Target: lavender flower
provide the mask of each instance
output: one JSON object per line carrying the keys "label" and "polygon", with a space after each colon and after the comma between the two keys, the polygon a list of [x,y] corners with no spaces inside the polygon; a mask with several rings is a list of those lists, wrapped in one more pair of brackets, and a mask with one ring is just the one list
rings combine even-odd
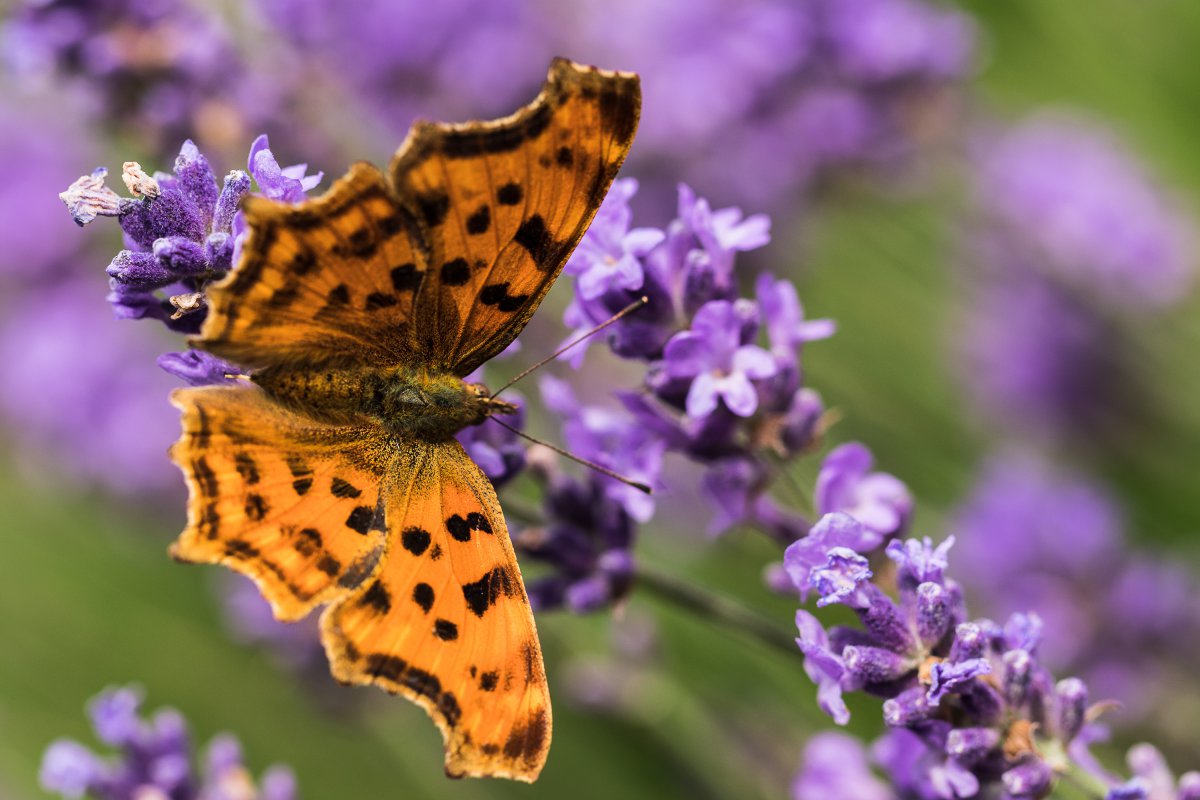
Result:
{"label": "lavender flower", "polygon": [[592,611],[622,599],[632,587],[634,574],[632,548],[636,524],[624,507],[609,496],[601,478],[591,474],[583,482],[564,475],[552,475],[544,491],[543,506],[546,517],[544,524],[523,528],[514,537],[514,541],[525,553],[553,567],[553,574],[529,581],[525,587],[535,611],[564,607],[576,612]]}
{"label": "lavender flower", "polygon": [[913,502],[907,487],[897,478],[887,473],[870,472],[873,462],[872,453],[860,443],[848,443],[835,448],[827,454],[818,475],[815,494],[816,511],[820,514],[844,511],[868,528],[885,537],[899,534],[906,526],[912,514]]}
{"label": "lavender flower", "polygon": [[1135,358],[1129,353],[1124,325],[1145,324],[1146,315],[1180,302],[1191,282],[1193,249],[1186,219],[1128,152],[1104,128],[1069,117],[1043,115],[987,138],[981,146],[975,173],[978,219],[967,246],[969,315],[963,342],[964,380],[985,414],[1010,428],[1039,437],[1094,439],[1120,429],[1138,400]]}
{"label": "lavender flower", "polygon": [[228,734],[214,738],[208,747],[202,770],[194,766],[187,726],[182,716],[172,709],[160,710],[147,720],[141,716],[142,692],[135,687],[108,689],[89,703],[89,715],[98,739],[119,751],[115,756],[98,756],[82,744],[66,739],[56,740],[45,751],[39,778],[44,790],[69,798],[91,797],[100,800],[134,800],[151,797],[169,797],[175,800],[218,800],[235,796],[252,800],[293,800],[298,796],[295,779],[290,770],[279,765],[267,769],[257,787],[243,763],[239,743]]}
{"label": "lavender flower", "polygon": [[1183,567],[1129,551],[1120,511],[1115,502],[1098,484],[1049,466],[1045,460],[1028,453],[1006,453],[988,460],[972,492],[948,524],[959,540],[955,565],[973,600],[988,613],[1002,617],[1029,607],[1037,608],[1048,633],[1039,653],[1050,668],[1080,672],[1101,695],[1121,698],[1123,709],[1117,720],[1136,720],[1179,697],[1176,682],[1168,679],[1172,671],[1187,671],[1198,655],[1195,644],[1200,635],[1200,618],[1192,594],[1194,579]]}
{"label": "lavender flower", "polygon": [[[236,169],[227,174],[220,189],[207,159],[190,140],[185,142],[175,162],[174,174],[157,173],[151,181],[134,161],[125,166],[135,185],[154,190],[140,193],[140,199],[119,199],[116,213],[129,247],[115,255],[107,269],[111,291],[109,298],[119,319],[159,319],[176,333],[197,334],[207,314],[204,287],[228,273],[237,261],[246,226],[237,205],[252,190],[252,176],[264,194],[286,202],[298,202],[321,180],[322,174],[306,175],[307,165],[281,168],[269,148],[267,137],[262,135],[253,143],[249,160],[250,174]],[[194,385],[227,381],[227,376],[240,374],[238,368],[203,354],[176,353],[162,357],[160,367]],[[102,169],[81,179],[91,196],[102,193],[97,182],[103,178]],[[80,194],[77,190],[68,196],[73,201]]]}
{"label": "lavender flower", "polygon": [[1179,301],[1193,273],[1187,222],[1142,167],[1109,132],[1094,124],[1064,116],[1042,115],[1032,118],[995,138],[981,154],[977,183],[978,201],[989,220],[1007,235],[1009,245],[1026,252],[1040,270],[1114,306],[1151,309]]}
{"label": "lavender flower", "polygon": [[869,768],[866,754],[861,742],[847,735],[836,732],[825,732],[811,736],[805,748],[804,763],[792,786],[792,800],[828,800],[832,798],[843,798],[847,800],[895,800],[896,796]]}
{"label": "lavender flower", "polygon": [[[571,452],[578,457],[597,463],[626,477],[652,487],[661,486],[660,476],[666,444],[661,440],[645,434],[632,415],[604,407],[580,404],[569,383],[546,375],[539,383],[543,401],[548,408],[562,418],[564,439]],[[637,522],[646,523],[654,515],[654,498],[635,488],[607,477],[596,475],[593,479],[604,491],[605,495],[618,504]]]}
{"label": "lavender flower", "polygon": [[722,405],[737,416],[750,418],[758,408],[758,395],[752,381],[771,378],[777,370],[774,361],[766,350],[744,340],[758,331],[746,323],[753,313],[753,307],[739,308],[729,301],[717,300],[706,304],[697,311],[690,330],[677,333],[666,345],[663,362],[667,379],[674,381],[686,380],[690,383],[686,398],[686,411],[691,418],[701,420],[707,418]]}
{"label": "lavender flower", "polygon": [[[1088,706],[1088,692],[1082,681],[1071,679],[1056,682],[1039,660],[1041,624],[1034,616],[1015,615],[1002,627],[986,619],[969,621],[961,587],[946,576],[951,539],[935,549],[930,540],[891,541],[885,553],[895,564],[899,600],[894,600],[874,583],[864,555],[841,543],[864,537],[865,527],[841,514],[835,527],[827,516],[815,524],[813,531],[838,530],[836,541],[831,537],[821,564],[813,547],[792,573],[798,590],[817,589],[823,602],[847,605],[858,615],[862,628],[835,626],[827,632],[809,612],[797,612],[798,640],[808,673],[817,681],[819,704],[841,725],[849,719],[841,693],[859,690],[885,698],[882,715],[889,726],[916,736],[904,750],[894,753],[887,768],[898,784],[915,786],[920,797],[969,797],[1003,788],[1012,797],[1044,797],[1052,787],[1056,776],[1069,766],[1063,757],[1081,731]],[[799,552],[802,544],[795,544],[790,554]]]}
{"label": "lavender flower", "polygon": [[[769,240],[769,219],[731,207],[716,209],[685,185],[679,186],[677,216],[664,231],[633,229],[629,203],[638,185],[627,180],[609,195],[572,260],[571,273],[577,277],[577,292],[564,320],[578,330],[593,327],[642,296],[645,304],[606,329],[608,345],[617,356],[647,364],[643,392],[617,393],[632,418],[622,421],[610,411],[583,409],[560,387],[546,401],[567,419],[567,442],[581,454],[638,480],[647,470],[656,477],[663,451],[677,451],[706,466],[701,487],[716,511],[708,530],[716,533],[743,524],[756,526],[789,543],[807,531],[808,523],[767,497],[769,471],[762,460],[767,452],[789,458],[809,448],[817,438],[823,408],[818,394],[801,385],[800,351],[805,343],[831,335],[834,326],[827,320],[806,321],[793,285],[763,274],[756,285],[761,303],[737,296],[737,255],[764,246]],[[649,501],[626,487],[613,486],[638,521],[648,520]],[[571,355],[577,367],[582,357],[581,348]],[[759,343],[764,330],[770,349]]]}
{"label": "lavender flower", "polygon": [[563,269],[566,274],[575,276],[579,297],[585,301],[594,301],[610,291],[638,292],[642,287],[644,282],[644,270],[640,261],[664,240],[665,232],[651,228],[629,229],[633,215],[627,203],[637,190],[637,181],[632,178],[622,178],[614,182],[586,235]]}
{"label": "lavender flower", "polygon": [[290,71],[255,72],[235,47],[231,34],[219,17],[179,0],[101,0],[92,3],[75,0],[26,1],[19,4],[1,32],[7,64],[21,81],[34,88],[53,82],[77,88],[99,120],[157,152],[187,136],[197,136],[228,154],[241,141],[247,129],[269,120],[280,109],[285,92],[280,79]]}
{"label": "lavender flower", "polygon": [[19,462],[31,477],[73,480],[84,485],[101,485],[123,496],[157,497],[164,505],[178,501],[179,480],[162,455],[178,434],[177,413],[163,400],[173,381],[146,366],[159,350],[154,341],[113,320],[96,300],[97,286],[91,281],[74,279],[46,288],[28,287],[0,322],[0,356],[14,377],[0,383],[0,408],[22,457]]}
{"label": "lavender flower", "polygon": [[1150,744],[1138,744],[1129,750],[1127,759],[1133,778],[1127,782],[1113,787],[1106,796],[1106,800],[1198,800],[1200,796],[1200,772],[1192,771],[1181,776],[1177,783],[1161,753]]}

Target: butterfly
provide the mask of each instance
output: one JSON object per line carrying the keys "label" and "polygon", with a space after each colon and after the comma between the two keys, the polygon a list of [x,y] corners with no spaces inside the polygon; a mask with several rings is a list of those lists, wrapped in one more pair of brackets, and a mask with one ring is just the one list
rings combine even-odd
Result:
{"label": "butterfly", "polygon": [[293,205],[251,196],[243,208],[249,231],[236,269],[208,290],[209,315],[193,344],[249,370],[247,385],[182,389],[171,396],[182,413],[183,434],[170,451],[189,485],[188,525],[170,551],[181,562],[221,563],[254,579],[279,620],[297,621],[322,604],[321,635],[335,679],[348,684],[373,684],[414,701],[429,714],[444,735],[446,774],[535,780],[546,760],[551,734],[551,706],[537,632],[498,498],[489,481],[454,438],[456,431],[515,408],[463,378],[506,348],[525,327],[592,220],[633,141],[641,109],[638,77],[555,60],[535,101],[502,120],[461,124],[416,123],[384,174],[371,164],[357,163],[320,198]]}

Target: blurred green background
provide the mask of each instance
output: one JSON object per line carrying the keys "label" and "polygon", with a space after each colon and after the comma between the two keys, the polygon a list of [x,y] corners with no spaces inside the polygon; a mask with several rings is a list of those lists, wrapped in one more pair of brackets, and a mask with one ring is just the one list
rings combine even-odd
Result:
{"label": "blurred green background", "polygon": [[[830,724],[815,708],[814,688],[801,671],[801,660],[714,628],[638,591],[616,616],[655,619],[660,637],[654,661],[619,665],[632,676],[626,701],[604,714],[579,707],[560,688],[584,660],[612,661],[613,615],[539,617],[555,705],[555,735],[549,763],[536,786],[442,778],[440,738],[419,709],[376,691],[322,687],[279,668],[267,653],[233,643],[220,621],[213,587],[217,569],[179,566],[166,558],[166,545],[183,524],[183,508],[169,521],[101,496],[81,497],[23,483],[10,464],[0,485],[0,609],[0,798],[39,798],[36,777],[42,750],[57,736],[93,741],[81,709],[105,685],[135,682],[146,687],[147,707],[175,706],[189,719],[198,742],[223,729],[238,734],[256,771],[274,760],[292,765],[307,798],[388,797],[784,797],[806,736]],[[915,533],[941,534],[942,516],[968,489],[987,441],[962,413],[963,395],[950,366],[955,296],[948,257],[958,228],[958,188],[950,179],[916,199],[840,191],[803,219],[774,218],[775,238],[763,258],[776,272],[796,279],[810,315],[836,318],[839,334],[806,350],[807,382],[845,415],[831,435],[835,441],[859,439],[874,449],[881,467],[908,481],[919,503]],[[1116,128],[1162,179],[1195,208],[1200,189],[1200,3],[1167,2],[1009,0],[961,4],[977,17],[984,34],[984,58],[975,98],[993,115],[1016,118],[1036,106],[1063,105],[1092,112]],[[1200,459],[1200,316],[1194,299],[1160,318],[1138,341],[1143,370],[1160,387],[1154,413],[1125,445],[1096,453],[1084,467],[1108,479],[1127,508],[1140,545],[1200,565],[1194,534],[1200,525],[1195,485]],[[738,599],[790,630],[795,605],[760,588],[759,574],[778,549],[749,533],[707,544],[694,532],[662,530],[671,520],[661,517],[644,532],[639,552],[651,565]],[[1165,748],[1180,768],[1200,766],[1200,747],[1186,734],[1195,717],[1166,723],[1182,726]],[[878,724],[875,705],[858,699],[852,728],[869,732]],[[355,714],[329,714],[328,692],[354,692]],[[556,317],[570,289],[560,285],[541,314]],[[812,463],[797,470],[800,483],[811,485]],[[102,291],[101,265],[96,266],[97,303]]]}

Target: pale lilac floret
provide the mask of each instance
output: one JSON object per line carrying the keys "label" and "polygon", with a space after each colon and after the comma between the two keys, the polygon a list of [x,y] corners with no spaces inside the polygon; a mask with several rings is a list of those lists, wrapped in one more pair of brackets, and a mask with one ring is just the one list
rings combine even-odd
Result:
{"label": "pale lilac floret", "polygon": [[666,369],[672,378],[692,380],[687,394],[686,407],[689,416],[696,419],[708,417],[722,404],[737,416],[750,417],[758,409],[759,397],[752,381],[772,376],[778,367],[768,351],[756,345],[743,343],[743,319],[734,303],[718,300],[705,304],[696,314],[691,330],[678,333],[669,341],[665,350]]}
{"label": "pale lilac floret", "polygon": [[823,462],[818,476],[814,499],[818,512],[823,514],[840,511],[850,514],[866,526],[886,537],[902,531],[912,513],[913,501],[907,486],[893,475],[882,472],[872,472],[873,456],[864,445],[857,443],[846,443],[831,450]]}

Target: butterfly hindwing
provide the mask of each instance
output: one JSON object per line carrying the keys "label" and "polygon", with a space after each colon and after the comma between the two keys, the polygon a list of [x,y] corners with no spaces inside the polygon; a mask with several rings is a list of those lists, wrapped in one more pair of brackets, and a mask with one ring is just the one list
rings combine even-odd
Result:
{"label": "butterfly hindwing", "polygon": [[536,629],[503,516],[491,484],[456,441],[434,444],[415,441],[401,445],[394,482],[385,492],[384,506],[391,542],[384,566],[353,594],[329,608],[322,619],[323,636],[335,677],[347,683],[373,683],[419,703],[437,723],[446,741],[446,772],[453,776],[498,776],[533,781],[541,770],[550,744],[551,717],[549,696]]}
{"label": "butterfly hindwing", "polygon": [[184,472],[189,486],[188,526],[172,547],[174,557],[189,562],[222,563],[254,579],[280,619],[293,621],[306,615],[313,607],[351,590],[372,574],[385,549],[379,489],[389,449],[379,430],[366,427],[338,427],[316,423],[282,408],[255,387],[213,387],[177,390],[171,399],[182,411],[183,436],[172,448],[171,456]]}
{"label": "butterfly hindwing", "polygon": [[414,209],[430,235],[430,268],[414,315],[424,350],[439,367],[463,376],[503,350],[523,329],[587,228],[632,143],[641,110],[638,77],[586,67],[560,59],[553,63],[548,79],[536,101],[504,120],[453,125],[423,123],[416,125],[390,165],[391,180],[401,200]]}
{"label": "butterfly hindwing", "polygon": [[194,344],[246,367],[405,364],[412,356],[411,312],[426,267],[425,237],[413,215],[397,202],[378,168],[359,162],[322,197],[294,205],[251,196],[243,204],[250,233],[235,271],[208,290],[209,316]]}

